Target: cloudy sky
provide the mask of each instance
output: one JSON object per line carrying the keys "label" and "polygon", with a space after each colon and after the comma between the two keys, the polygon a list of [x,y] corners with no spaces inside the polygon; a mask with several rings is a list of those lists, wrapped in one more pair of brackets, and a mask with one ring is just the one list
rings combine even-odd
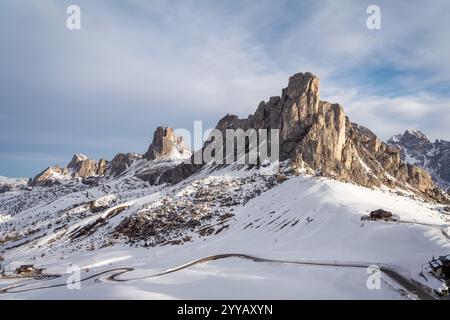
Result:
{"label": "cloudy sky", "polygon": [[[321,99],[342,104],[351,120],[369,127],[383,139],[409,128],[419,128],[431,138],[450,139],[450,1],[367,1],[361,0],[299,1],[212,1],[191,0],[165,1],[124,0],[120,1],[44,0],[0,0],[0,176],[31,176],[49,165],[67,163],[76,151],[97,159],[101,157],[109,159],[118,152],[145,152],[158,125],[192,129],[194,120],[202,120],[205,129],[211,127],[227,112],[245,116],[254,111],[259,102],[280,93],[290,75],[308,70],[321,77]],[[80,5],[82,29],[74,31],[66,29],[66,8],[72,4]],[[381,9],[381,30],[370,30],[366,27],[367,7],[376,3]]]}

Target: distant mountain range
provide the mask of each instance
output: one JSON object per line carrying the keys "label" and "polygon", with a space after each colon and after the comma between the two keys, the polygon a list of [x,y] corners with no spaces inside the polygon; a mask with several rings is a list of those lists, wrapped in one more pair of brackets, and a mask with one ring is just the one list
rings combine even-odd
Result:
{"label": "distant mountain range", "polygon": [[[287,88],[283,89],[280,96],[272,97],[266,102],[261,102],[254,114],[245,119],[240,119],[234,115],[227,115],[218,122],[216,129],[222,131],[224,138],[226,129],[279,129],[280,161],[289,161],[293,170],[310,170],[318,174],[343,181],[349,181],[365,187],[378,187],[399,188],[426,198],[440,201],[446,198],[435,185],[434,181],[443,189],[448,190],[450,178],[450,143],[442,140],[431,143],[423,133],[409,129],[402,135],[393,136],[386,144],[367,128],[351,122],[340,105],[320,100],[319,78],[310,73],[299,73],[290,77]],[[152,142],[145,154],[127,153],[120,153],[110,161],[103,159],[93,160],[82,154],[75,154],[67,167],[52,166],[42,171],[29,182],[29,186],[50,186],[54,184],[80,182],[86,185],[97,185],[108,179],[116,177],[133,167],[132,176],[152,184],[177,183],[188,177],[204,167],[205,163],[196,165],[175,162],[195,155],[185,148],[183,138],[175,136],[173,128],[160,127],[155,130]],[[209,142],[202,149],[195,152],[202,152]]]}
{"label": "distant mountain range", "polygon": [[0,193],[14,190],[25,187],[28,183],[28,179],[24,178],[9,178],[2,176],[0,176]]}
{"label": "distant mountain range", "polygon": [[396,135],[389,139],[388,143],[397,146],[400,150],[402,160],[420,167],[428,171],[439,186],[448,191],[450,188],[450,142],[443,140],[430,141],[425,134],[417,130],[407,130],[402,134]]}

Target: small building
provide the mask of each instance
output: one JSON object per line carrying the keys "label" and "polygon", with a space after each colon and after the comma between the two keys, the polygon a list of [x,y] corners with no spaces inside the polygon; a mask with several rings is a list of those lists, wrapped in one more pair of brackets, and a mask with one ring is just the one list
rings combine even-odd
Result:
{"label": "small building", "polygon": [[371,219],[382,220],[392,220],[393,216],[394,215],[390,212],[386,211],[382,209],[378,209],[371,212],[370,213],[370,217]]}
{"label": "small building", "polygon": [[393,222],[398,221],[398,216],[394,216],[391,212],[383,210],[384,209],[378,209],[373,211],[368,215],[362,216],[361,219],[363,221],[380,221],[378,220],[387,221],[391,221]]}
{"label": "small building", "polygon": [[446,280],[450,280],[450,254],[445,256],[440,256],[437,258],[433,258],[428,264],[433,275],[440,279]]}
{"label": "small building", "polygon": [[449,289],[446,283],[444,282],[441,287],[437,290],[438,295],[442,297],[444,296],[448,296],[449,294]]}

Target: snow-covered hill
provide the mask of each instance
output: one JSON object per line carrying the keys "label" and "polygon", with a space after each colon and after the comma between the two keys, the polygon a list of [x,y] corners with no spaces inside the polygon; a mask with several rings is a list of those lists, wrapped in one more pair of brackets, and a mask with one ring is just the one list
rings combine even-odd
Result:
{"label": "snow-covered hill", "polygon": [[[431,287],[437,287],[441,284],[427,275],[428,281],[419,276],[423,264],[433,256],[444,255],[450,251],[449,233],[450,215],[441,211],[442,206],[416,199],[413,195],[399,194],[386,190],[374,190],[325,178],[306,175],[290,175],[288,180],[278,183],[274,177],[260,176],[257,170],[240,170],[222,169],[211,172],[207,168],[176,186],[152,187],[122,177],[103,186],[81,190],[68,190],[56,199],[39,191],[34,191],[49,198],[41,202],[41,197],[18,212],[5,218],[1,224],[2,235],[9,235],[11,239],[1,245],[2,255],[13,268],[21,264],[33,264],[47,268],[45,273],[63,275],[56,279],[34,282],[11,291],[63,284],[59,287],[4,294],[0,298],[212,298],[405,298],[406,289],[384,274],[380,290],[369,290],[366,285],[367,275],[365,266],[379,264],[388,266],[408,279],[413,279]],[[186,209],[194,212],[202,207],[197,223],[180,222],[179,226],[164,234],[157,227],[154,237],[149,236],[145,241],[139,238],[139,228],[149,227],[141,224],[125,236],[119,232],[127,217],[160,221],[159,228],[164,229],[165,217],[173,213],[172,220],[182,220]],[[161,272],[207,256],[230,253],[251,255],[263,258],[285,260],[285,262],[260,262],[234,257],[201,263],[166,275],[150,277]],[[81,290],[69,290],[65,287],[66,271],[71,264],[82,268],[81,278],[95,277],[82,282]],[[398,222],[362,222],[360,217],[377,208],[391,211],[400,217]],[[7,194],[0,197],[1,211],[7,210],[9,203],[23,197],[17,194]],[[105,279],[117,268],[134,268],[118,277],[130,281],[120,282]],[[93,210],[92,201],[108,194],[114,194],[100,211]],[[30,282],[24,280],[1,281],[2,287]],[[13,236],[13,230],[26,230],[26,234]],[[285,263],[289,261],[303,262],[307,265]],[[26,198],[34,198],[31,191]],[[80,236],[73,237],[84,228]]]}

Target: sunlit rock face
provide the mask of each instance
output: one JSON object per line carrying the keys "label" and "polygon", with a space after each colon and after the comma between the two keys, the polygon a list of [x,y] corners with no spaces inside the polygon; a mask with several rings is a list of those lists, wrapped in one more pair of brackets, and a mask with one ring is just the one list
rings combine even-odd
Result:
{"label": "sunlit rock face", "polygon": [[90,159],[86,156],[81,154],[75,154],[72,159],[66,167],[62,168],[58,165],[47,168],[33,178],[30,183],[31,186],[48,186],[66,181],[78,179],[84,179],[94,177],[99,177],[104,175],[108,166],[108,161],[103,159],[98,161]]}
{"label": "sunlit rock face", "polygon": [[173,129],[168,127],[158,127],[154,133],[153,140],[147,152],[144,157],[149,160],[155,160],[175,158],[181,158],[187,151],[182,137],[177,137],[175,134]]}
{"label": "sunlit rock face", "polygon": [[[294,169],[307,167],[322,175],[368,187],[378,187],[385,186],[393,188],[398,187],[411,191],[425,197],[443,201],[448,201],[427,172],[418,167],[403,161],[401,153],[399,149],[383,142],[370,130],[362,126],[352,123],[346,115],[341,105],[320,100],[320,82],[318,77],[310,73],[298,73],[289,78],[288,87],[282,90],[281,96],[271,97],[269,101],[260,103],[255,113],[244,119],[228,114],[218,122],[216,128],[222,131],[229,129],[280,129],[280,160],[290,160]],[[198,170],[200,166],[182,164],[166,174],[161,181],[166,182],[176,182]]]}

